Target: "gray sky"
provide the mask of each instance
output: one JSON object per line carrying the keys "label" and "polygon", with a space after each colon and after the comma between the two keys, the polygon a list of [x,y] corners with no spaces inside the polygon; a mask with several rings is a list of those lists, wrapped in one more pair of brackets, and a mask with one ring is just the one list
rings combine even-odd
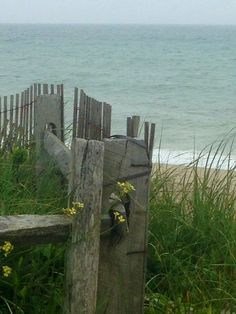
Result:
{"label": "gray sky", "polygon": [[236,0],[0,0],[0,23],[128,23],[171,24],[236,24]]}

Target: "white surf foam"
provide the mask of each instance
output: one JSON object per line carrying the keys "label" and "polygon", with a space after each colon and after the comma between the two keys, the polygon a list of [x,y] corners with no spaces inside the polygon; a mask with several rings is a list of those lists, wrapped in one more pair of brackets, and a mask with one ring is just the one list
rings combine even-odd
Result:
{"label": "white surf foam", "polygon": [[218,168],[223,170],[236,168],[236,155],[224,155],[216,154],[208,155],[208,153],[203,154],[205,153],[186,151],[170,151],[163,149],[154,149],[153,156],[153,163],[157,163],[175,165],[188,165],[199,159],[198,164],[199,167],[205,167]]}

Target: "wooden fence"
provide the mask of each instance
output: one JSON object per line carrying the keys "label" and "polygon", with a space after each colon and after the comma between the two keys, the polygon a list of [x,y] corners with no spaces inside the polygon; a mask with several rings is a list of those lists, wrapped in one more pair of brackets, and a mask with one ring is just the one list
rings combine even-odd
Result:
{"label": "wooden fence", "polygon": [[[82,202],[85,206],[74,218],[66,217],[62,215],[30,215],[4,216],[0,217],[0,240],[9,240],[16,244],[57,243],[70,239],[66,253],[64,313],[69,314],[83,313],[90,314],[142,314],[143,312],[147,242],[148,212],[147,213],[149,183],[152,164],[151,160],[155,129],[154,125],[145,124],[145,130],[144,139],[137,138],[139,117],[134,116],[127,119],[127,133],[131,136],[120,136],[110,137],[111,119],[111,106],[94,100],[81,91],[79,101],[77,102],[78,90],[75,91],[72,145],[70,149],[63,144],[61,131],[63,124],[63,109],[61,105],[61,95],[42,95],[35,98],[34,110],[35,110],[34,132],[36,147],[41,165],[45,166],[49,158],[53,158],[63,174],[68,180],[68,193],[75,202]],[[110,199],[116,188],[118,181],[128,181],[134,185],[135,190],[125,204],[118,202],[115,209],[121,213],[125,220],[124,224],[114,223],[114,216],[110,210]]]}
{"label": "wooden fence", "polygon": [[[25,146],[29,145],[33,142],[34,136],[34,106],[36,98],[41,95],[50,94],[56,94],[60,95],[61,99],[62,114],[61,119],[65,118],[63,112],[64,100],[64,91],[63,84],[59,85],[38,84],[34,84],[20,93],[16,93],[15,95],[0,97],[0,149],[11,149],[12,145],[14,144],[18,146]],[[63,120],[62,122],[63,126],[64,124]]]}

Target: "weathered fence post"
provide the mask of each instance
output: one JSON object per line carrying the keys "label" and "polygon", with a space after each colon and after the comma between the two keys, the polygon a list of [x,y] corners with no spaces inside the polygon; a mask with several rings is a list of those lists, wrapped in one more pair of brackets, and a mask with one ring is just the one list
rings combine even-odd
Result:
{"label": "weathered fence post", "polygon": [[36,148],[35,146],[36,153],[38,160],[38,169],[39,173],[44,167],[45,169],[48,162],[48,155],[44,148],[44,132],[47,126],[61,141],[62,137],[62,130],[64,127],[61,123],[61,114],[62,116],[61,107],[61,99],[60,95],[40,95],[36,100],[35,104],[34,113],[34,130],[35,142]]}
{"label": "weathered fence post", "polygon": [[109,208],[108,198],[111,193],[117,190],[117,181],[128,181],[134,185],[135,190],[130,196],[130,204],[127,210],[127,216],[129,228],[129,233],[118,243],[114,243],[109,236],[104,236],[101,241],[99,272],[97,314],[142,314],[144,305],[145,268],[146,264],[148,214],[147,209],[149,185],[149,181],[151,170],[150,162],[144,141],[140,140],[127,138],[127,139],[105,139],[104,172],[104,180],[103,201],[102,208],[107,211]]}
{"label": "weathered fence post", "polygon": [[73,221],[71,239],[66,257],[66,275],[64,313],[69,314],[94,314],[96,309],[97,288],[99,255],[100,232],[101,206],[103,178],[104,143],[93,140],[75,139],[72,148],[72,164],[70,184],[70,190],[73,195],[74,202],[83,202],[84,208],[79,211]]}

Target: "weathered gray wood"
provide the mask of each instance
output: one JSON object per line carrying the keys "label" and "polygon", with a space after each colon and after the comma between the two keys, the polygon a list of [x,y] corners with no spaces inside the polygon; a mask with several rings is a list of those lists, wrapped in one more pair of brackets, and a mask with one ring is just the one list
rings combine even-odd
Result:
{"label": "weathered gray wood", "polygon": [[90,99],[90,113],[89,130],[89,139],[96,139],[96,121],[95,123],[96,117],[95,118],[96,113],[96,103],[95,99],[91,98]]}
{"label": "weathered gray wood", "polygon": [[9,145],[12,145],[13,128],[13,113],[14,99],[14,95],[11,95],[10,98],[10,110],[9,125]]}
{"label": "weathered gray wood", "polygon": [[95,135],[94,139],[99,140],[103,139],[102,138],[102,102],[96,101],[95,99],[95,115],[94,119],[95,125]]}
{"label": "weathered gray wood", "polygon": [[52,83],[50,86],[50,93],[53,94],[54,94],[54,85]]}
{"label": "weathered gray wood", "polygon": [[61,132],[62,128],[61,121],[61,99],[60,95],[42,95],[37,98],[35,105],[34,114],[35,137],[36,141],[36,147],[38,147],[37,151],[40,151],[40,146],[43,144],[44,132],[46,125],[52,125],[55,130],[56,133],[58,138],[61,139]]}
{"label": "weathered gray wood", "polygon": [[153,152],[154,143],[155,131],[155,125],[153,122],[151,125],[150,135],[149,146],[149,156],[150,160],[152,160]]}
{"label": "weathered gray wood", "polygon": [[132,118],[131,117],[127,117],[127,128],[126,133],[128,137],[132,137]]}
{"label": "weathered gray wood", "polygon": [[[32,244],[53,243],[66,241],[70,237],[73,218],[72,216],[68,216],[61,214],[63,215],[20,215],[4,216],[0,216],[0,241],[5,241],[7,240],[17,244],[23,244],[21,245]],[[103,215],[101,222],[101,234],[103,234],[109,230],[111,230],[111,220],[109,216]]]}
{"label": "weathered gray wood", "polygon": [[22,137],[22,145],[25,146],[26,142],[26,116],[27,116],[26,109],[27,105],[26,107],[27,99],[27,93],[25,89],[24,94],[24,96],[23,101],[24,99],[23,108],[23,122]]}
{"label": "weathered gray wood", "polygon": [[29,139],[29,107],[30,91],[28,87],[26,91],[26,95],[25,112],[25,144],[28,145]]}
{"label": "weathered gray wood", "polygon": [[34,101],[33,96],[33,87],[31,84],[30,89],[29,106],[29,140],[31,144],[33,137],[33,105]]}
{"label": "weathered gray wood", "polygon": [[144,127],[144,139],[146,146],[147,151],[148,151],[149,145],[149,122],[145,122]]}
{"label": "weathered gray wood", "polygon": [[65,305],[64,312],[67,314],[74,314],[78,313],[91,314],[95,314],[97,291],[97,280],[99,256],[99,244],[101,205],[103,173],[103,163],[104,143],[100,141],[95,141],[91,140],[87,141],[83,139],[76,139],[74,142],[73,151],[75,163],[75,174],[70,183],[70,188],[74,193],[74,201],[84,202],[84,208],[78,213],[73,222],[72,229],[72,236],[71,243],[68,249],[66,263]]}
{"label": "weathered gray wood", "polygon": [[47,152],[53,159],[56,163],[63,175],[68,178],[70,171],[71,157],[71,152],[63,143],[60,139],[52,133],[46,130],[45,129],[44,136],[44,147]]}
{"label": "weathered gray wood", "polygon": [[79,114],[78,119],[78,128],[77,137],[80,138],[84,138],[85,122],[85,104],[86,96],[83,90],[81,90],[80,93]]}
{"label": "weathered gray wood", "polygon": [[15,126],[14,135],[15,141],[16,141],[18,145],[19,143],[18,141],[19,137],[19,108],[20,100],[20,96],[21,95],[17,94],[15,96],[15,109],[14,126]]}
{"label": "weathered gray wood", "polygon": [[109,138],[111,135],[111,106],[109,104],[105,103],[103,103],[103,133],[102,137],[105,138]]}
{"label": "weathered gray wood", "polygon": [[48,243],[52,243],[66,241],[69,235],[71,228],[72,218],[64,215],[16,215],[12,216],[0,216],[0,240],[2,241],[7,240],[19,244],[31,244]]}
{"label": "weathered gray wood", "polygon": [[19,134],[19,138],[20,146],[24,145],[23,144],[24,126],[23,127],[24,117],[24,92],[21,92],[21,98],[20,113],[20,117]]}
{"label": "weathered gray wood", "polygon": [[57,94],[60,95],[61,95],[61,86],[59,85],[57,85]]}
{"label": "weathered gray wood", "polygon": [[42,95],[41,94],[41,84],[38,84],[38,96]]}
{"label": "weathered gray wood", "polygon": [[74,104],[73,111],[73,120],[72,135],[72,139],[76,138],[77,128],[77,121],[78,117],[77,119],[78,107],[78,88],[75,88],[74,91],[74,102],[73,106]]}
{"label": "weathered gray wood", "polygon": [[16,128],[18,128],[19,120],[19,109],[20,99],[20,95],[18,94],[16,94],[15,103],[15,124]]}
{"label": "weathered gray wood", "polygon": [[38,95],[38,87],[37,83],[34,83],[33,92],[34,96],[33,97],[34,103]]}
{"label": "weathered gray wood", "polygon": [[43,84],[43,93],[44,95],[48,94],[48,84]]}
{"label": "weathered gray wood", "polygon": [[64,132],[64,85],[62,84],[60,85],[61,95],[61,104],[60,108],[61,118],[61,141],[63,142],[65,141]]}
{"label": "weathered gray wood", "polygon": [[136,137],[138,136],[139,126],[140,120],[140,116],[132,116],[132,137]]}
{"label": "weathered gray wood", "polygon": [[101,103],[96,100],[92,98],[90,102],[91,102],[91,106],[90,125],[90,139],[101,140],[101,129],[102,111],[102,103]]}
{"label": "weathered gray wood", "polygon": [[85,108],[86,112],[85,119],[85,126],[84,137],[85,139],[89,139],[90,135],[90,121],[91,105],[91,98],[87,96],[85,98]]}
{"label": "weathered gray wood", "polygon": [[144,140],[108,139],[104,141],[105,145],[104,166],[104,179],[103,202],[102,207],[104,211],[109,210],[109,205],[108,201],[109,195],[117,189],[116,184],[117,180],[121,177],[125,178],[132,177],[132,180],[126,179],[133,184],[136,190],[131,193],[130,213],[128,218],[129,228],[129,234],[119,242],[114,244],[109,237],[102,238],[100,246],[99,278],[98,291],[97,313],[108,314],[126,314],[135,313],[139,314],[143,313],[144,292],[145,280],[145,270],[147,246],[147,219],[148,215],[147,210],[149,183],[149,179],[151,170]]}
{"label": "weathered gray wood", "polygon": [[34,108],[34,127],[35,147],[37,162],[37,171],[39,176],[41,172],[48,167],[48,154],[44,147],[44,130],[49,129],[61,140],[61,132],[62,128],[61,123],[61,111],[60,113],[61,105],[61,96],[56,94],[57,95],[44,95],[38,96]]}
{"label": "weathered gray wood", "polygon": [[8,114],[7,115],[8,111],[8,101],[7,96],[4,96],[4,104],[3,121],[3,147],[5,147],[7,140],[7,132],[8,118],[7,120]]}

